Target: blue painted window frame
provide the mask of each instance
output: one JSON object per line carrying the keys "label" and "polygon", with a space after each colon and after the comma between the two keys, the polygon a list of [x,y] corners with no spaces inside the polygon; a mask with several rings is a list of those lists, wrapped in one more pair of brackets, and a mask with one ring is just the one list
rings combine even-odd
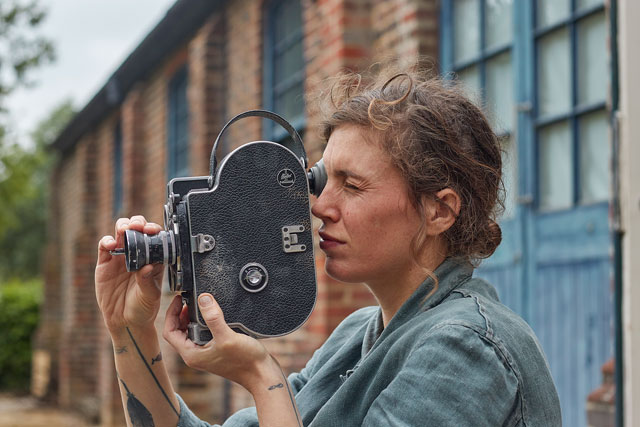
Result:
{"label": "blue painted window frame", "polygon": [[[541,128],[568,119],[571,132],[571,144],[574,168],[572,172],[573,200],[571,206],[560,210],[572,209],[578,206],[594,204],[608,203],[608,199],[586,203],[580,201],[580,151],[579,118],[583,116],[606,108],[606,100],[586,105],[578,105],[577,46],[577,29],[578,21],[605,10],[604,2],[577,11],[576,0],[570,0],[570,14],[565,18],[545,27],[537,28],[535,0],[514,0],[513,5],[514,23],[513,44],[498,46],[488,50],[484,49],[485,33],[484,23],[485,17],[485,0],[479,0],[480,32],[480,54],[467,61],[455,63],[453,53],[454,42],[453,13],[453,4],[455,0],[442,0],[440,14],[440,55],[441,72],[445,74],[458,71],[475,64],[480,67],[480,84],[483,89],[486,85],[485,63],[488,59],[506,51],[513,45],[512,60],[514,69],[515,101],[518,111],[516,137],[518,148],[518,157],[535,159],[533,169],[518,170],[518,192],[520,200],[531,200],[538,213],[557,212],[557,209],[545,210],[540,207],[540,192],[538,174],[540,168],[539,143],[538,133]],[[571,55],[571,109],[565,113],[546,116],[539,116],[538,87],[538,60],[537,41],[542,37],[564,26],[569,27]]]}
{"label": "blue painted window frame", "polygon": [[[542,213],[553,212],[570,209],[583,205],[608,203],[608,199],[587,203],[580,202],[581,197],[580,190],[580,135],[578,127],[580,117],[606,108],[606,100],[584,105],[578,105],[578,63],[577,52],[578,38],[577,33],[578,21],[605,10],[604,0],[601,4],[591,6],[582,10],[577,10],[576,0],[570,0],[570,14],[565,18],[544,27],[538,28],[536,11],[532,7],[532,17],[533,49],[534,63],[533,67],[534,77],[534,107],[535,147],[536,171],[540,170],[540,153],[539,130],[546,126],[568,120],[571,133],[571,147],[574,167],[572,172],[573,199],[571,207],[559,209],[542,209],[540,205],[540,187],[536,181],[535,192],[536,208]],[[564,27],[569,27],[569,39],[571,56],[570,60],[571,86],[571,108],[567,112],[545,116],[541,116],[539,112],[538,87],[538,42],[542,37]]]}
{"label": "blue painted window frame", "polygon": [[[302,85],[300,96],[304,97],[304,81],[306,76],[305,65],[305,59],[301,57],[301,67],[282,81],[276,84],[275,79],[275,70],[282,52],[296,43],[304,40],[304,24],[302,16],[303,6],[301,0],[273,0],[266,2],[264,8],[265,24],[264,31],[264,41],[263,94],[263,107],[280,114],[275,108],[278,99],[288,89],[296,85]],[[295,31],[286,35],[282,40],[276,41],[275,28],[279,12],[285,2],[299,2],[301,11],[299,25]],[[263,120],[263,138],[274,141],[282,141],[289,137],[285,130],[270,120]],[[303,132],[306,126],[306,113],[304,108],[295,117],[284,117],[299,132]]]}
{"label": "blue painted window frame", "polygon": [[189,109],[187,93],[188,85],[188,69],[185,64],[174,74],[169,82],[168,87],[167,142],[167,167],[168,179],[190,175],[189,156]]}
{"label": "blue painted window frame", "polygon": [[122,130],[121,122],[119,119],[113,131],[113,161],[112,165],[113,185],[113,195],[112,212],[114,216],[118,216],[123,206],[123,169]]}

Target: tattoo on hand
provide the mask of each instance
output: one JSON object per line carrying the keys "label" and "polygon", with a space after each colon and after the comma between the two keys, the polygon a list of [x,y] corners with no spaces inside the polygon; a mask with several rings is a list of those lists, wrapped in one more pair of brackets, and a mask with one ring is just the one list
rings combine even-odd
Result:
{"label": "tattoo on hand", "polygon": [[156,357],[152,358],[152,362],[151,365],[153,365],[155,363],[163,360],[161,351]]}
{"label": "tattoo on hand", "polygon": [[268,386],[268,390],[273,390],[277,388],[282,388],[284,387],[283,383],[278,383],[280,384],[273,385],[269,387]]}
{"label": "tattoo on hand", "polygon": [[115,352],[116,354],[120,354],[128,352],[126,346],[122,346],[124,347],[117,347],[115,348]]}

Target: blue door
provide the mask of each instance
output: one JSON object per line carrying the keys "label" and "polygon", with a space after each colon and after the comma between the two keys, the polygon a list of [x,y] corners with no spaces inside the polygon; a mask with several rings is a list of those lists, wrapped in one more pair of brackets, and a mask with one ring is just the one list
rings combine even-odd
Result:
{"label": "blue door", "polygon": [[504,240],[494,255],[483,263],[477,274],[486,278],[496,286],[503,302],[523,317],[536,332],[546,353],[560,397],[564,426],[586,426],[586,396],[601,383],[600,366],[613,355],[612,312],[612,245],[609,227],[609,125],[605,102],[610,78],[606,47],[607,29],[603,0],[450,0],[442,2],[441,27],[441,71],[451,72],[464,83],[470,95],[483,105],[501,137],[504,151],[505,211],[500,220]]}

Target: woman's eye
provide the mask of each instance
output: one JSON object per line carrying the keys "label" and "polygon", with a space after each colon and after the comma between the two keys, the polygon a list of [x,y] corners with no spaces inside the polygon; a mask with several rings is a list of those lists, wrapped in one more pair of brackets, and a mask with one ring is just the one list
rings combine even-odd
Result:
{"label": "woman's eye", "polygon": [[359,191],[360,189],[358,186],[349,182],[345,182],[344,185],[345,188],[349,190],[355,191]]}

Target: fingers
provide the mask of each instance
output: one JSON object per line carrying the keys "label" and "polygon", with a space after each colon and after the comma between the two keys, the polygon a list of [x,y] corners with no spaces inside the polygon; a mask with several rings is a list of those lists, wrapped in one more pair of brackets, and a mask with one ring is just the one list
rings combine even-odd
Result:
{"label": "fingers", "polygon": [[143,293],[150,293],[153,298],[161,291],[162,282],[162,278],[164,271],[164,264],[147,264],[138,271],[136,273],[136,280],[140,287]]}
{"label": "fingers", "polygon": [[216,340],[219,342],[223,341],[234,333],[226,323],[221,309],[211,294],[203,293],[198,297],[198,304],[201,314]]}
{"label": "fingers", "polygon": [[179,317],[182,311],[183,306],[182,302],[182,298],[180,295],[176,295],[167,310],[165,318],[165,322],[164,329],[165,333],[168,333],[178,329],[180,329],[180,319]]}
{"label": "fingers", "polygon": [[198,346],[189,340],[186,331],[186,324],[185,328],[181,328],[181,320],[183,309],[182,299],[180,295],[177,295],[172,302],[167,310],[163,334],[164,339],[184,358],[188,351],[197,347]]}
{"label": "fingers", "polygon": [[150,234],[156,234],[163,229],[160,225],[152,222],[147,221],[144,216],[140,215],[136,215],[129,218],[119,218],[116,222],[115,228],[116,238],[119,236],[124,235],[124,232],[128,229],[135,230],[143,233]]}
{"label": "fingers", "polygon": [[116,240],[111,236],[105,236],[99,241],[98,248],[98,263],[108,262],[111,258],[110,250],[114,250],[116,247]]}

